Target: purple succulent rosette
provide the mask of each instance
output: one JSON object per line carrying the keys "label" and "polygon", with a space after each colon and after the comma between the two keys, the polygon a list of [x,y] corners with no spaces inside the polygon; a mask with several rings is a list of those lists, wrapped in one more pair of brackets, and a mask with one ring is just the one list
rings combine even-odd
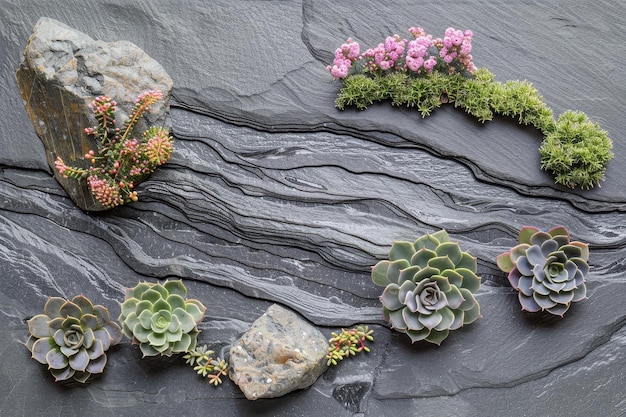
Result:
{"label": "purple succulent rosette", "polygon": [[385,319],[390,322],[394,329],[409,336],[413,342],[422,340],[439,345],[448,336],[450,331],[472,322],[480,317],[480,307],[473,294],[479,289],[481,280],[476,274],[477,265],[476,258],[461,250],[457,242],[451,242],[449,236],[444,229],[435,233],[422,236],[414,242],[397,241],[393,243],[389,255],[389,260],[382,260],[373,267],[372,278],[374,283],[385,288],[380,298]]}
{"label": "purple succulent rosette", "polygon": [[100,305],[94,305],[82,294],[69,301],[59,297],[50,297],[44,307],[44,313],[36,315],[27,322],[30,336],[25,346],[32,352],[32,358],[43,364],[47,365],[56,381],[74,380],[83,383],[93,374],[102,373],[107,362],[106,350],[111,346],[120,342],[122,335],[120,327],[110,319],[108,310]]}
{"label": "purple succulent rosette", "polygon": [[589,270],[588,262],[589,254],[588,244],[576,241],[571,241],[569,233],[565,227],[559,226],[544,232],[534,227],[526,226],[521,229],[518,239],[519,243],[509,251],[499,255],[496,260],[498,267],[503,271],[508,273],[508,279],[514,289],[518,290],[518,297],[523,310],[531,312],[545,311],[554,315],[563,316],[573,302],[577,302],[586,298],[585,278]]}

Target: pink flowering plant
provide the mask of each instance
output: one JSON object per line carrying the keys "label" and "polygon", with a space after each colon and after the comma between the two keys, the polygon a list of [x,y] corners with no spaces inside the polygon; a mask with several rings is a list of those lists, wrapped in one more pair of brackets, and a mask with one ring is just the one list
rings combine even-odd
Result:
{"label": "pink flowering plant", "polygon": [[605,177],[606,164],[613,158],[612,142],[599,125],[588,120],[583,113],[568,110],[555,120],[553,113],[530,82],[515,80],[502,83],[494,80],[495,76],[486,69],[476,67],[471,53],[473,34],[471,30],[446,29],[443,38],[435,38],[420,27],[410,27],[409,31],[414,39],[408,40],[396,35],[388,36],[383,43],[362,52],[359,43],[350,38],[335,50],[333,64],[326,66],[334,80],[340,80],[342,85],[335,102],[337,108],[343,110],[347,105],[363,110],[373,103],[388,100],[395,106],[415,107],[424,117],[443,104],[450,103],[476,118],[482,123],[492,120],[495,114],[516,118],[521,124],[534,126],[544,134],[545,138],[540,148],[542,169],[551,171],[557,183],[572,188],[578,187],[586,189],[598,186]]}
{"label": "pink flowering plant", "polygon": [[473,34],[471,30],[462,31],[451,28],[446,29],[444,37],[434,39],[420,27],[410,27],[409,32],[414,36],[412,40],[403,39],[398,35],[388,36],[385,41],[374,48],[369,48],[360,55],[360,45],[350,38],[341,47],[336,49],[333,64],[327,67],[334,79],[344,79],[351,73],[368,73],[374,75],[382,75],[394,72],[401,72],[411,75],[416,76],[439,72],[446,74],[462,73],[466,76],[473,73],[476,69],[472,61],[472,38]]}
{"label": "pink flowering plant", "polygon": [[110,208],[139,199],[134,187],[137,183],[144,179],[158,167],[169,159],[173,150],[173,140],[167,129],[154,126],[149,128],[137,138],[135,128],[137,123],[153,104],[162,99],[162,92],[158,90],[150,90],[138,95],[129,117],[120,128],[116,126],[116,117],[117,103],[107,96],[96,97],[91,104],[98,125],[84,129],[85,134],[92,136],[98,141],[98,149],[87,152],[83,157],[92,164],[87,168],[67,166],[61,158],[57,157],[55,164],[57,171],[66,178],[81,179],[85,178],[92,194],[105,208]]}

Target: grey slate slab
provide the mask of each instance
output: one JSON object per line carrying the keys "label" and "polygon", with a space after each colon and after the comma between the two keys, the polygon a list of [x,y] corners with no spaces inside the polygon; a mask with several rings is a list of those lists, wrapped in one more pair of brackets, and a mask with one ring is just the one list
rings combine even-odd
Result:
{"label": "grey slate slab", "polygon": [[[623,67],[626,6],[614,1],[526,2],[489,1],[433,3],[406,1],[221,1],[201,2],[135,1],[83,2],[63,0],[0,1],[0,94],[0,276],[0,353],[0,416],[40,415],[157,416],[161,415],[360,416],[626,416],[625,283],[625,149],[626,76]],[[41,311],[48,295],[68,297],[82,293],[118,314],[124,288],[139,281],[183,277],[190,293],[208,306],[200,340],[223,352],[274,302],[289,308],[313,322],[326,336],[341,327],[367,323],[376,331],[371,353],[347,360],[323,375],[310,389],[252,403],[229,381],[214,390],[181,360],[158,368],[143,360],[127,342],[111,351],[104,375],[87,387],[69,388],[55,385],[22,344],[28,338],[25,320]],[[176,150],[171,161],[138,187],[140,202],[97,215],[80,212],[52,177],[41,144],[27,119],[15,80],[15,71],[35,22],[42,16],[51,17],[101,40],[131,40],[163,65],[174,81],[172,119]],[[445,107],[423,120],[416,111],[381,103],[361,112],[333,108],[339,86],[325,70],[334,50],[349,36],[368,46],[417,24],[436,35],[451,26],[474,31],[474,61],[495,73],[498,80],[528,79],[558,115],[568,109],[581,110],[610,133],[615,154],[601,188],[583,192],[555,186],[549,174],[539,170],[539,134],[502,117],[482,125],[455,108]],[[409,240],[442,227],[477,259],[484,284],[477,294],[484,318],[452,334],[440,347],[415,344],[385,326],[380,313],[379,288],[370,283],[369,268],[385,256],[393,240]],[[589,300],[575,304],[562,320],[521,313],[516,296],[495,264],[495,256],[513,246],[520,226],[548,227],[565,224],[575,239],[590,243]]]}

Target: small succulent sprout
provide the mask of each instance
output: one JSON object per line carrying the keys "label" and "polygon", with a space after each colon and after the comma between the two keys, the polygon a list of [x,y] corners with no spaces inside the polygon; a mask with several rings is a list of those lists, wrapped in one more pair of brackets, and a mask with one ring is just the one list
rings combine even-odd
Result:
{"label": "small succulent sprout", "polygon": [[199,332],[197,325],[202,321],[206,308],[200,301],[186,298],[187,292],[182,280],[169,280],[162,284],[143,282],[132,288],[127,288],[125,299],[121,306],[121,313],[119,317],[123,334],[132,340],[132,344],[139,344],[144,357],[160,355],[169,356],[175,353],[180,353],[195,349]]}
{"label": "small succulent sprout", "polygon": [[448,234],[444,229],[435,233],[422,236],[414,242],[398,241],[394,242],[389,253],[389,260],[382,260],[373,267],[372,278],[374,283],[385,288],[380,298],[385,319],[390,322],[394,329],[408,335],[413,342],[423,340],[439,345],[449,335],[449,331],[473,322],[480,317],[480,307],[473,294],[480,288],[481,279],[476,275],[477,267],[476,258],[461,250],[457,242],[451,242]]}
{"label": "small succulent sprout", "polygon": [[84,384],[92,374],[102,373],[107,362],[106,352],[110,346],[119,343],[122,337],[121,329],[115,322],[111,321],[108,310],[100,305],[93,305],[91,301],[81,294],[69,301],[59,297],[50,297],[45,304],[43,314],[39,314],[27,321],[30,334],[25,346],[32,352],[32,358],[47,366],[57,382],[72,379]]}
{"label": "small succulent sprout", "polygon": [[519,244],[508,251],[499,255],[496,260],[498,267],[503,271],[508,273],[508,279],[514,289],[518,290],[518,297],[523,310],[531,312],[545,311],[554,315],[563,316],[573,302],[577,302],[586,298],[585,278],[589,270],[588,262],[589,254],[588,244],[576,241],[571,241],[569,233],[566,228],[561,226],[555,227],[546,232],[541,231],[534,227],[526,226],[521,229],[518,239]]}

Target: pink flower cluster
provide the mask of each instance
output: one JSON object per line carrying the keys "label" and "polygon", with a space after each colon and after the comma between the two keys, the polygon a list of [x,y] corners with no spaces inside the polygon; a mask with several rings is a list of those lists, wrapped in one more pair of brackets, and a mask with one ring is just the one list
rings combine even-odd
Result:
{"label": "pink flower cluster", "polygon": [[397,35],[387,37],[384,43],[380,43],[377,47],[366,50],[361,57],[364,61],[364,65],[367,71],[373,72],[379,69],[385,71],[391,69],[400,69],[402,66],[399,60],[403,57],[406,44],[406,39],[402,39]]}
{"label": "pink flower cluster", "polygon": [[120,187],[111,180],[107,180],[91,174],[87,179],[88,184],[93,195],[104,207],[113,207],[118,205],[123,202],[120,195]]}
{"label": "pink flower cluster", "polygon": [[346,77],[352,64],[355,60],[359,59],[360,47],[358,43],[353,41],[350,37],[347,41],[335,50],[335,57],[332,65],[327,66],[327,67],[334,79]]}
{"label": "pink flower cluster", "polygon": [[390,71],[403,71],[416,74],[432,73],[434,71],[444,72],[448,74],[465,71],[472,73],[476,70],[471,53],[472,47],[471,43],[473,35],[471,30],[462,31],[451,28],[446,29],[444,38],[433,39],[432,35],[428,35],[421,27],[410,27],[409,31],[415,39],[409,41],[400,38],[397,34],[386,38],[385,42],[380,44],[376,47],[368,49],[359,56],[359,44],[351,39],[336,50],[333,65],[327,67],[334,79],[345,78],[355,63],[361,63],[361,71],[366,72],[380,74]]}
{"label": "pink flower cluster", "polygon": [[152,165],[156,166],[164,164],[171,156],[173,149],[172,141],[168,131],[157,127],[153,127],[144,133],[144,137],[148,140],[144,144],[143,153]]}
{"label": "pink flower cluster", "polygon": [[91,106],[95,116],[99,119],[104,117],[110,119],[110,120],[114,119],[115,112],[117,109],[117,103],[108,96],[99,96],[94,99],[90,105]]}

